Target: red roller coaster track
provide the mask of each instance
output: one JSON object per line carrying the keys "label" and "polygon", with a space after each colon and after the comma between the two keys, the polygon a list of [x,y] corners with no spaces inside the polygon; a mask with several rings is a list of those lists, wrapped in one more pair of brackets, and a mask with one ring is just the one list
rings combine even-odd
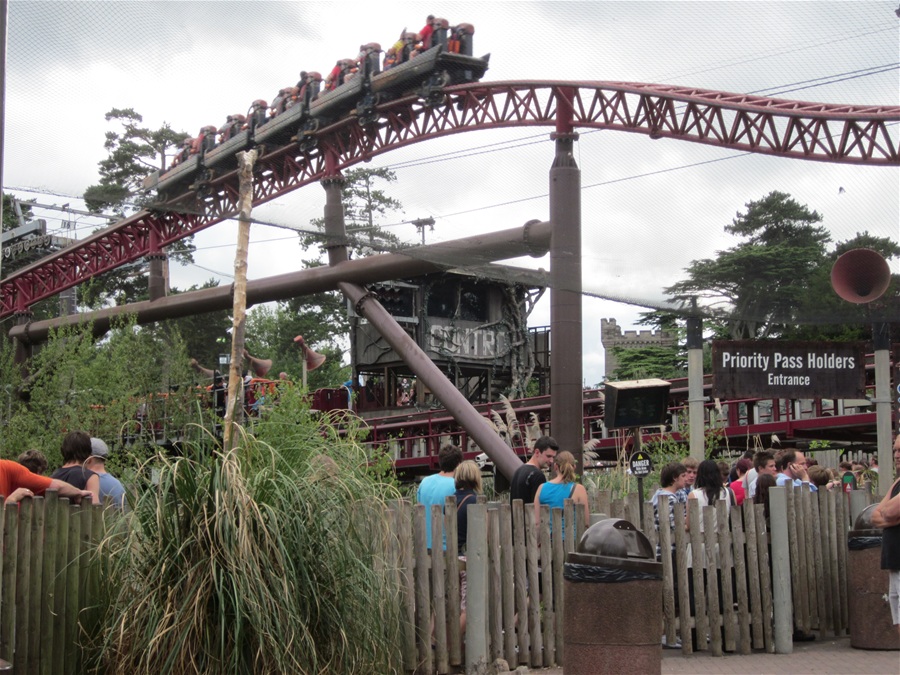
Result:
{"label": "red roller coaster track", "polygon": [[[736,150],[806,160],[900,167],[898,148],[900,106],[857,106],[800,102],[682,87],[638,83],[510,81],[471,84],[448,88],[445,105],[429,106],[413,96],[378,106],[379,122],[364,128],[351,116],[318,131],[316,148],[305,153],[296,145],[285,146],[259,159],[253,204],[260,204],[377,155],[424,140],[465,131],[518,126],[555,126],[558,108],[567,107],[575,128],[611,129],[706,144]],[[108,270],[157,251],[162,247],[237,214],[237,178],[234,172],[215,179],[201,197],[185,195],[164,205],[164,209],[140,212],[10,276],[0,283],[0,318],[27,311],[29,306]]]}

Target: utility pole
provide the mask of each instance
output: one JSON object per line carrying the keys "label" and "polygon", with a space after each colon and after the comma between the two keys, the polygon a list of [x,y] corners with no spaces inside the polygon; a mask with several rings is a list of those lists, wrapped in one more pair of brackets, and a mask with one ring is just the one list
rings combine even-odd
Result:
{"label": "utility pole", "polygon": [[421,241],[422,245],[425,245],[425,228],[428,227],[432,231],[434,231],[435,220],[431,217],[416,219],[409,222],[415,226],[421,232]]}

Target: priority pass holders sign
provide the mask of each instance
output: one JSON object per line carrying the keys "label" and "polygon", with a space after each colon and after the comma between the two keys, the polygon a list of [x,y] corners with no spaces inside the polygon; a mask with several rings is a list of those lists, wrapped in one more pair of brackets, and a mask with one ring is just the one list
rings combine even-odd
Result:
{"label": "priority pass holders sign", "polygon": [[650,457],[647,453],[639,451],[631,455],[629,462],[632,475],[636,477],[645,477],[649,475],[653,469],[652,465],[652,461]]}
{"label": "priority pass holders sign", "polygon": [[741,341],[714,341],[712,346],[713,368],[713,396],[726,399],[743,398],[862,398],[865,394],[865,373],[864,342],[818,342],[745,340]]}

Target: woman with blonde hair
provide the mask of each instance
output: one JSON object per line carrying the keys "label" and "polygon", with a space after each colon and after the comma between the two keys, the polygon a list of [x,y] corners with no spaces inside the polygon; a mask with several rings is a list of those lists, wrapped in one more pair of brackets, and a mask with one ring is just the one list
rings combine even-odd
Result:
{"label": "woman with blonde hair", "polygon": [[[587,494],[585,487],[575,481],[576,477],[576,465],[572,452],[564,451],[557,454],[553,462],[557,472],[555,477],[549,481],[540,485],[535,495],[534,505],[535,511],[535,522],[540,524],[540,505],[545,504],[552,508],[563,508],[565,500],[571,498],[576,504],[581,506],[585,525],[590,522],[590,513]],[[576,518],[578,512],[576,507]]]}
{"label": "woman with blonde hair", "polygon": [[482,492],[482,480],[481,469],[475,461],[467,460],[460,463],[454,471],[455,493],[457,508],[457,531],[459,559],[462,563],[460,573],[460,629],[463,636],[465,635],[466,617],[467,583],[465,570],[467,531],[467,509],[469,505],[476,503],[477,498]]}

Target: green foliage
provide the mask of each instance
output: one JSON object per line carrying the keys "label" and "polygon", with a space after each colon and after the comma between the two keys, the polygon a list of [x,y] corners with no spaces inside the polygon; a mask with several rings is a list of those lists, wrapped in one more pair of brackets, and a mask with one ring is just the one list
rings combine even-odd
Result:
{"label": "green foliage", "polygon": [[[401,239],[381,227],[380,221],[395,212],[402,211],[402,204],[378,187],[378,182],[394,183],[397,179],[395,172],[385,167],[380,168],[357,168],[346,171],[343,175],[344,183],[341,192],[342,203],[346,230],[352,242],[349,251],[355,257],[359,257],[364,249],[393,250],[402,246]],[[304,248],[321,241],[321,236],[300,238]],[[315,219],[310,222],[315,228],[324,231],[324,219]],[[325,253],[324,244],[319,243],[320,252]]]}
{"label": "green foliage", "polygon": [[[195,314],[159,323],[159,329],[168,334],[177,334],[184,344],[186,353],[191,357],[196,358],[200,364],[213,369],[218,368],[218,357],[220,353],[230,352],[230,339],[228,332],[232,325],[230,310],[219,310],[200,314]],[[199,286],[194,285],[182,291],[172,288],[172,294],[214,288],[219,285],[218,281],[211,279]],[[219,340],[226,340],[225,345]],[[255,357],[255,352],[250,350]]]}
{"label": "green foliage", "polygon": [[308,386],[310,390],[325,387],[338,387],[350,378],[349,367],[342,365],[343,349],[341,344],[348,329],[346,312],[338,294],[330,293],[321,293],[292,299],[286,302],[272,303],[255,307],[248,313],[246,331],[247,348],[254,357],[272,359],[274,372],[286,372],[293,381],[298,383],[302,381],[302,370],[301,351],[294,341],[294,337],[301,334],[309,347],[326,356],[326,361],[318,369],[308,372]]}
{"label": "green foliage", "polygon": [[617,380],[632,380],[646,378],[669,378],[684,377],[686,365],[684,358],[679,355],[677,347],[650,346],[639,348],[614,347],[612,351],[617,360],[617,367],[612,377]]}
{"label": "green foliage", "polygon": [[[2,197],[3,202],[2,207],[3,212],[2,221],[2,227],[0,227],[0,231],[5,231],[14,229],[21,224],[18,219],[18,215],[15,211],[14,202],[13,204],[14,196],[3,192]],[[23,218],[27,223],[33,219],[31,206],[26,202],[19,202]],[[6,265],[6,261],[4,261],[4,269]]]}
{"label": "green foliage", "polygon": [[810,277],[825,257],[829,235],[823,227],[815,225],[823,219],[819,214],[798,203],[785,193],[773,192],[760,200],[746,204],[746,213],[739,213],[725,232],[747,238],[742,242],[718,254],[715,259],[694,260],[687,269],[688,278],[664,289],[675,300],[687,305],[695,297],[705,301],[705,307],[719,311],[732,339],[764,338],[778,335],[786,324],[797,323],[797,298],[803,295],[808,287]]}
{"label": "green foliage", "polygon": [[[144,206],[147,200],[140,194],[143,179],[155,170],[166,170],[166,150],[179,146],[189,134],[174,131],[167,122],[157,129],[140,126],[143,121],[142,116],[131,108],[120,109],[114,108],[105,115],[106,121],[117,124],[117,130],[107,131],[104,146],[108,156],[99,162],[99,182],[88,187],[83,195],[87,208],[94,212],[112,212],[124,218],[129,212]],[[120,305],[148,299],[145,263],[130,265],[124,265],[96,277],[78,287],[79,303],[92,308],[97,308],[112,303]],[[170,259],[184,263],[192,262],[192,236],[165,247]]]}
{"label": "green foliage", "polygon": [[113,211],[124,217],[128,209],[127,202],[138,199],[143,178],[153,171],[166,169],[166,151],[179,146],[189,134],[174,131],[167,122],[157,129],[140,126],[144,118],[132,108],[119,109],[114,108],[105,114],[106,122],[113,122],[119,126],[118,130],[106,131],[104,147],[109,155],[99,163],[100,180],[98,184],[90,186],[85,192],[84,199],[90,211]]}
{"label": "green foliage", "polygon": [[[97,666],[105,672],[151,673],[385,673],[398,672],[399,592],[378,542],[389,537],[389,524],[384,517],[386,500],[398,494],[386,485],[370,480],[364,451],[353,440],[326,434],[297,394],[286,390],[281,405],[256,426],[257,439],[244,435],[237,450],[205,459],[155,457],[160,484],[136,498],[129,530],[106,537],[99,550],[108,557],[108,576],[105,625],[96,644]],[[261,439],[277,439],[277,448]]]}
{"label": "green foliage", "polygon": [[[39,448],[47,455],[52,467],[60,465],[59,448],[64,432],[81,429],[106,440],[114,450],[123,435],[140,436],[135,427],[147,426],[150,416],[141,424],[137,420],[140,411],[163,419],[170,428],[183,429],[195,409],[196,393],[186,384],[190,381],[186,356],[180,342],[151,329],[138,329],[130,322],[116,327],[102,343],[93,343],[88,326],[53,332],[44,347],[26,363],[25,372],[30,373],[23,382],[20,368],[14,367],[12,346],[6,345],[1,349],[3,406],[0,416],[0,445],[4,457],[13,458],[26,449]],[[166,396],[151,400],[147,395],[168,392]]]}

